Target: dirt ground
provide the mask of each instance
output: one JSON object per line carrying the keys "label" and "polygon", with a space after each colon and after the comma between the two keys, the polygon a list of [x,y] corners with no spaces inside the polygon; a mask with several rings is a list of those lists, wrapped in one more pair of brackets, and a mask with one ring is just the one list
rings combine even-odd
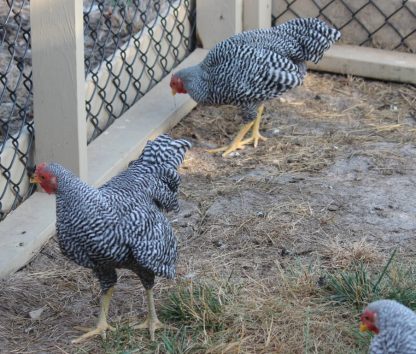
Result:
{"label": "dirt ground", "polygon": [[[209,154],[204,150],[229,142],[239,128],[240,119],[234,107],[197,107],[171,131],[174,137],[188,138],[194,145],[182,167],[181,212],[170,216],[180,243],[180,257],[177,281],[159,280],[155,289],[157,306],[183,281],[226,281],[240,288],[228,310],[228,334],[222,337],[223,345],[218,344],[206,333],[205,349],[198,352],[252,353],[364,353],[353,334],[358,325],[357,314],[344,307],[335,308],[319,295],[320,272],[347,268],[353,261],[364,260],[377,269],[396,248],[402,262],[411,262],[416,252],[416,170],[416,92],[415,87],[326,74],[310,73],[304,85],[267,104],[261,131],[269,138],[255,149],[251,146],[228,158]],[[77,348],[69,341],[80,333],[72,328],[77,325],[93,324],[98,311],[98,284],[88,271],[69,262],[60,254],[55,240],[51,240],[31,264],[2,283],[0,294],[0,352],[5,353],[101,353],[166,352],[158,335],[156,344],[149,345],[147,333],[134,333],[135,348],[119,349],[108,344],[108,340],[97,339]],[[110,310],[110,322],[120,326],[145,317],[143,290],[137,278],[127,271],[122,271]],[[29,312],[43,309],[41,316],[34,315]]]}

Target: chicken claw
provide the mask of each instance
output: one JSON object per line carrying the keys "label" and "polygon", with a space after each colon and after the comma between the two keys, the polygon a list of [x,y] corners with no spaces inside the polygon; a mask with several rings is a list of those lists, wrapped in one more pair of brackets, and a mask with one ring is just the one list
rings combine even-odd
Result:
{"label": "chicken claw", "polygon": [[212,153],[223,152],[222,156],[224,157],[230,154],[230,153],[240,149],[244,149],[245,147],[249,142],[246,142],[243,138],[252,127],[254,123],[255,122],[250,122],[246,124],[245,124],[237,135],[234,139],[230,145],[215,149],[209,150],[206,152]]}
{"label": "chicken claw", "polygon": [[114,331],[117,329],[113,327],[112,326],[105,322],[105,323],[98,324],[96,328],[77,327],[73,327],[78,330],[88,332],[71,341],[72,344],[75,344],[80,343],[91,337],[98,335],[100,335],[104,340],[106,337],[106,332],[107,330]]}
{"label": "chicken claw", "polygon": [[146,292],[147,301],[148,309],[148,315],[146,319],[143,323],[133,326],[133,329],[148,329],[150,334],[151,341],[155,341],[155,330],[165,328],[176,329],[175,327],[163,324],[157,317],[155,306],[154,304],[153,291],[152,289],[147,289]]}

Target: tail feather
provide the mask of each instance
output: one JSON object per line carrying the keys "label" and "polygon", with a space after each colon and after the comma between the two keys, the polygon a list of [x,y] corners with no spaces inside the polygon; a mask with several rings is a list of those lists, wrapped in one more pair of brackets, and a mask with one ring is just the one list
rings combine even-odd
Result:
{"label": "tail feather", "polygon": [[335,28],[331,28],[328,24],[321,20],[316,18],[297,18],[271,28],[251,30],[234,35],[227,41],[249,45],[256,48],[269,50],[279,55],[290,59],[297,64],[306,61],[318,62],[326,50],[341,37],[341,33]]}
{"label": "tail feather", "polygon": [[167,133],[159,136],[154,140],[148,142],[138,160],[132,162],[132,164],[139,164],[143,166],[156,167],[156,166],[177,169],[183,161],[186,151],[191,148],[191,144],[187,141],[183,139],[174,140]]}
{"label": "tail feather", "polygon": [[183,161],[187,150],[191,148],[191,144],[187,141],[182,139],[174,140],[168,134],[158,136],[155,140],[148,142],[139,158],[129,164],[129,169],[138,173],[146,173],[150,174],[156,178],[157,182],[152,189],[152,197],[157,206],[161,209],[179,211],[179,204],[177,198],[177,193],[180,183],[180,176],[177,170],[180,165]]}
{"label": "tail feather", "polygon": [[336,28],[331,28],[328,24],[321,20],[316,18],[296,18],[274,28],[280,33],[285,34],[293,38],[299,45],[294,47],[295,51],[292,54],[292,59],[299,61],[312,61],[316,63],[320,60],[327,49],[341,37],[341,33]]}

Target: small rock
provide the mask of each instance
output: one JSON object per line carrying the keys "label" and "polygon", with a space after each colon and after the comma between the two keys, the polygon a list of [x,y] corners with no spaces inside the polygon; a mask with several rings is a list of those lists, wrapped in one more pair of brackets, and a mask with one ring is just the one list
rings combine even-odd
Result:
{"label": "small rock", "polygon": [[223,242],[222,242],[218,240],[214,240],[213,243],[213,245],[217,247],[218,248],[223,248],[224,246]]}
{"label": "small rock", "polygon": [[239,152],[235,151],[233,152],[232,152],[227,156],[234,157],[239,157],[241,154]]}
{"label": "small rock", "polygon": [[42,313],[43,313],[44,309],[45,308],[38,308],[40,309],[33,310],[29,312],[29,315],[32,320],[39,320]]}
{"label": "small rock", "polygon": [[24,332],[27,334],[29,334],[33,332],[34,332],[34,327],[29,327],[25,328]]}
{"label": "small rock", "polygon": [[287,182],[290,183],[296,183],[300,181],[302,181],[305,179],[302,177],[291,177],[291,179]]}
{"label": "small rock", "polygon": [[188,273],[183,276],[184,279],[188,279],[191,280],[197,277],[195,276],[198,275],[194,272],[190,273]]}
{"label": "small rock", "polygon": [[327,283],[326,278],[325,276],[321,276],[318,278],[317,285],[317,286],[323,288],[321,287],[325,287]]}
{"label": "small rock", "polygon": [[290,254],[290,253],[286,248],[282,248],[281,252],[281,256],[283,257],[291,255]]}
{"label": "small rock", "polygon": [[339,206],[335,205],[336,204],[332,204],[330,205],[329,205],[327,209],[330,211],[335,211],[339,210]]}

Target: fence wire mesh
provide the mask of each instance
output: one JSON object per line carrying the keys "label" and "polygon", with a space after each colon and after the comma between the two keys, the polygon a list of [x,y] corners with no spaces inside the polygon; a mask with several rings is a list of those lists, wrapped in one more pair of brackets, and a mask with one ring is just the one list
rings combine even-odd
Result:
{"label": "fence wire mesh", "polygon": [[342,42],[346,44],[352,44],[392,50],[396,50],[416,53],[416,2],[412,0],[273,0],[273,7],[272,24],[278,24],[295,17],[319,17],[333,25],[342,32]]}
{"label": "fence wire mesh", "polygon": [[0,221],[4,218],[7,212],[13,209],[25,199],[31,193],[32,189],[28,182],[27,168],[32,162],[32,146],[34,135],[32,105],[32,79],[30,41],[29,0],[1,0],[0,13]]}
{"label": "fence wire mesh", "polygon": [[[84,22],[86,90],[86,105],[88,128],[88,141],[93,140],[167,74],[193,50],[195,45],[195,0],[178,0],[174,1],[162,0],[84,0]],[[33,165],[33,148],[34,134],[33,121],[32,76],[30,37],[30,0],[0,0],[0,198],[0,221],[34,191],[29,183],[28,172]]]}
{"label": "fence wire mesh", "polygon": [[93,0],[84,2],[85,60],[85,65],[88,85],[86,102],[88,125],[88,140],[90,141],[104,131],[116,118],[120,117],[123,113],[166,75],[193,50],[195,43],[195,6],[194,1],[187,0],[171,1],[164,0],[156,1],[128,0]]}

